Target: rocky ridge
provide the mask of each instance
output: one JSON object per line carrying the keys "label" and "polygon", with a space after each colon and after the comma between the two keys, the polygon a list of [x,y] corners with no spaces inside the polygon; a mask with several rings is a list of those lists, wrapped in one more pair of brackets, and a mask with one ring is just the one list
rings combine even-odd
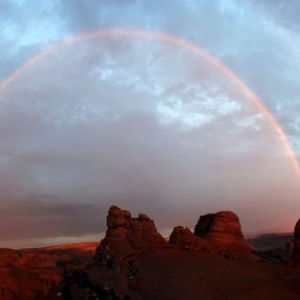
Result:
{"label": "rocky ridge", "polygon": [[[238,216],[232,212],[226,211],[200,216],[193,233],[189,228],[181,226],[175,227],[167,242],[157,231],[154,221],[144,214],[140,214],[134,219],[129,211],[123,210],[116,206],[111,206],[108,212],[106,237],[101,241],[102,246],[110,245],[115,255],[115,266],[111,274],[108,270],[104,259],[100,264],[96,261],[95,250],[99,243],[92,245],[85,245],[85,251],[81,252],[76,247],[60,246],[37,249],[20,250],[0,249],[0,300],[38,300],[43,299],[52,300],[56,299],[56,294],[66,278],[72,284],[72,273],[75,268],[88,270],[92,284],[98,284],[100,279],[106,286],[115,288],[119,295],[129,294],[135,299],[154,299],[159,296],[151,286],[157,285],[157,280],[169,286],[176,284],[173,288],[177,299],[185,299],[186,295],[178,294],[183,290],[190,295],[190,299],[197,299],[202,296],[206,299],[224,299],[220,296],[227,290],[227,284],[220,285],[221,278],[229,280],[226,274],[236,273],[229,286],[233,286],[237,280],[241,280],[241,291],[243,286],[243,272],[250,271],[249,275],[245,274],[248,281],[250,277],[254,292],[250,296],[267,294],[278,299],[287,292],[291,283],[288,279],[282,284],[284,277],[279,274],[287,273],[295,279],[297,275],[287,269],[283,269],[284,262],[280,260],[275,274],[267,264],[259,264],[259,262],[274,262],[267,256],[264,260],[256,255],[251,254],[252,247],[248,245],[243,235]],[[141,269],[141,275],[133,289],[127,285],[127,268],[120,265],[122,257],[122,263],[125,267],[130,259],[134,259]],[[260,282],[254,274],[262,274],[263,271],[271,287],[280,285],[282,290],[280,296],[270,290],[259,292]],[[300,219],[295,227],[295,240],[292,260],[294,264],[299,265],[300,259]],[[201,287],[197,285],[185,290],[185,286],[201,277],[200,282],[205,282],[207,275],[216,287],[209,285]],[[79,290],[73,285],[72,292],[74,300],[80,299],[87,290]],[[171,295],[169,289],[163,290],[164,285],[159,285],[158,289],[166,296]],[[178,265],[185,274],[184,281],[178,272]],[[297,288],[290,292],[292,300],[298,292]],[[240,299],[240,295],[230,294],[233,299]],[[215,289],[220,288],[219,295]],[[51,289],[52,293],[45,297]]]}

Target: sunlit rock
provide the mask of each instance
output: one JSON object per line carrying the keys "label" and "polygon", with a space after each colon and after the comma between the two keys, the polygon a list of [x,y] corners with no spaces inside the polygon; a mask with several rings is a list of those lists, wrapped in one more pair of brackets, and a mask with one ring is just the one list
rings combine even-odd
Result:
{"label": "sunlit rock", "polygon": [[106,245],[108,244],[112,247],[114,251],[121,253],[133,253],[137,250],[140,249],[157,248],[168,247],[168,243],[166,241],[158,232],[153,220],[144,214],[139,214],[138,218],[132,218],[130,212],[121,209],[113,205],[108,211],[107,222],[107,229],[105,238],[101,242],[102,245]]}
{"label": "sunlit rock", "polygon": [[251,247],[247,244],[242,232],[241,227],[238,216],[234,213],[229,211],[223,211],[213,214],[208,214],[200,217],[198,222],[195,227],[194,234],[204,239],[213,245],[218,251],[233,254],[241,253],[239,254],[247,253],[251,253]]}

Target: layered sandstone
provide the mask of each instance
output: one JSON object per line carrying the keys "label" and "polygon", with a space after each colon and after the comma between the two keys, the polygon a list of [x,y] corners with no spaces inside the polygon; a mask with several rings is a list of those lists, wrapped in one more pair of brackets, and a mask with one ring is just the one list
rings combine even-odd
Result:
{"label": "layered sandstone", "polygon": [[105,238],[101,242],[102,246],[108,244],[113,247],[114,251],[128,254],[133,253],[137,250],[152,248],[159,248],[168,247],[168,244],[162,236],[158,232],[154,223],[154,221],[144,214],[139,214],[137,218],[132,218],[131,213],[116,206],[112,206],[108,211],[107,222],[107,229]]}
{"label": "layered sandstone", "polygon": [[204,239],[210,243],[217,249],[222,252],[235,253],[251,253],[251,247],[247,244],[242,232],[241,227],[238,216],[234,213],[229,211],[223,211],[213,214],[208,214],[200,217],[198,222],[195,227],[194,233],[195,235]]}

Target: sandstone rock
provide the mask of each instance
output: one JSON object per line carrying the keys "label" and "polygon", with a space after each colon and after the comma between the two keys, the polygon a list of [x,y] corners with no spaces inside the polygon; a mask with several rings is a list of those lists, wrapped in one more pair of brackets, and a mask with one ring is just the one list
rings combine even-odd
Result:
{"label": "sandstone rock", "polygon": [[234,254],[237,253],[251,253],[251,248],[246,242],[242,232],[238,216],[234,213],[229,211],[222,211],[214,214],[208,214],[200,217],[199,221],[195,227],[194,234],[197,236],[201,237],[210,243],[215,247],[221,252],[225,252]]}
{"label": "sandstone rock", "polygon": [[292,262],[295,264],[300,264],[300,219],[299,219],[296,224],[294,230],[294,240],[292,254]]}
{"label": "sandstone rock", "polygon": [[131,213],[125,210],[122,210],[116,206],[111,206],[108,212],[107,221],[107,227],[110,228],[116,229],[120,229],[125,228],[123,229],[128,229],[130,226]]}
{"label": "sandstone rock", "polygon": [[133,254],[137,250],[152,248],[168,247],[168,244],[162,236],[157,231],[154,221],[144,214],[139,214],[138,218],[132,218],[130,212],[121,209],[113,205],[108,211],[107,222],[107,229],[105,238],[101,242],[102,245],[110,244],[115,252],[130,254]]}
{"label": "sandstone rock", "polygon": [[215,214],[211,213],[210,214],[202,215],[198,221],[198,222],[195,227],[194,232],[195,235],[201,237],[203,237],[210,229],[211,224],[213,221],[215,217]]}
{"label": "sandstone rock", "polygon": [[22,255],[20,259],[14,265],[18,265],[26,267],[26,266],[31,267],[45,268],[54,267],[56,266],[56,261],[54,256],[48,254],[35,252],[25,252],[27,253],[22,253]]}
{"label": "sandstone rock", "polygon": [[[173,230],[170,236],[169,241],[171,244],[182,249],[198,251],[211,253],[215,252],[215,251],[213,247],[210,243],[203,239],[194,235],[189,228],[185,228],[181,226],[176,226]],[[188,249],[186,249],[188,244]]]}
{"label": "sandstone rock", "polygon": [[5,248],[0,248],[0,259],[1,263],[13,264],[17,263],[22,256],[21,255],[19,252],[11,249]]}
{"label": "sandstone rock", "polygon": [[107,222],[107,229],[105,238],[100,242],[104,246],[107,244],[111,245],[114,249],[114,251],[119,250],[124,253],[131,254],[135,252],[129,241],[129,231],[130,227],[131,215],[128,211],[122,210],[116,206],[112,206],[108,211]]}
{"label": "sandstone rock", "polygon": [[51,289],[59,284],[61,280],[62,269],[57,266],[55,261],[50,255],[39,253],[35,251],[24,251],[20,250],[18,251],[10,249],[0,249],[0,300],[12,300],[16,299],[23,300],[30,300],[39,299],[47,295]]}

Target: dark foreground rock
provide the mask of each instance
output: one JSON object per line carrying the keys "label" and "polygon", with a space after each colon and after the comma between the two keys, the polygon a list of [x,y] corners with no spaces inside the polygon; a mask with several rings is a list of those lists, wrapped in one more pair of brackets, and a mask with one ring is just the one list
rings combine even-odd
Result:
{"label": "dark foreground rock", "polygon": [[296,224],[294,230],[294,239],[292,253],[292,262],[297,265],[300,265],[300,219],[299,219]]}

